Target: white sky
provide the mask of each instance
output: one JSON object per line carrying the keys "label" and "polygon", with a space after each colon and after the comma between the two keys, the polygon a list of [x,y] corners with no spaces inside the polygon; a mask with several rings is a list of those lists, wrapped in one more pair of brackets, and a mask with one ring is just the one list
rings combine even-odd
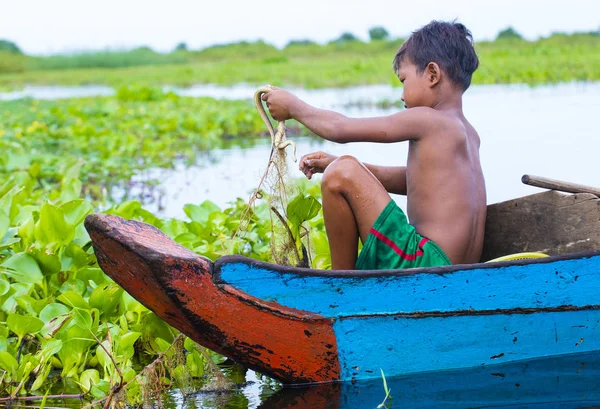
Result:
{"label": "white sky", "polygon": [[242,40],[262,39],[277,46],[283,46],[291,39],[307,38],[319,42],[326,42],[347,31],[367,40],[369,28],[378,25],[384,26],[392,36],[404,36],[433,19],[457,19],[470,28],[476,40],[493,39],[501,29],[512,26],[528,39],[549,35],[552,31],[590,31],[600,28],[600,0],[427,0],[423,1],[379,0],[304,0],[292,2],[281,0],[107,0],[100,1],[78,0],[0,0],[0,37],[14,41],[27,53],[41,54],[112,48],[129,48],[147,44],[158,51],[170,51],[178,42],[185,41],[190,48],[201,48],[209,45]]}

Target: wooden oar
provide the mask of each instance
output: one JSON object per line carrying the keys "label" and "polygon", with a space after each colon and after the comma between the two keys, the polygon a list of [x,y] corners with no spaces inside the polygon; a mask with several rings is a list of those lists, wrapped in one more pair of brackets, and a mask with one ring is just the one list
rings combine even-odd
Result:
{"label": "wooden oar", "polygon": [[573,183],[556,180],[548,178],[531,175],[522,175],[522,182],[525,184],[537,187],[561,191],[571,193],[590,193],[600,197],[600,188],[592,187]]}

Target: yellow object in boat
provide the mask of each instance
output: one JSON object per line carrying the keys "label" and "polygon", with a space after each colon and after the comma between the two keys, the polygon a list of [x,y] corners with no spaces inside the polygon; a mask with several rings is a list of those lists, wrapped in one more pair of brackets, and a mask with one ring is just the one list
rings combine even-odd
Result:
{"label": "yellow object in boat", "polygon": [[538,252],[524,252],[522,253],[517,253],[509,255],[503,256],[487,261],[487,263],[492,262],[498,262],[518,260],[532,259],[543,258],[548,257],[548,255],[544,253]]}

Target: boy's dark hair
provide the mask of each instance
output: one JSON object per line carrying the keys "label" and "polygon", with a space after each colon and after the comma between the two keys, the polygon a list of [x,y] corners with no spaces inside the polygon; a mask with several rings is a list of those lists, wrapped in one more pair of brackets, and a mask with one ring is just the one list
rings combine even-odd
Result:
{"label": "boy's dark hair", "polygon": [[421,74],[430,62],[436,62],[454,83],[462,87],[463,91],[469,87],[472,75],[479,65],[479,61],[473,46],[473,40],[471,32],[461,23],[436,21],[435,20],[416,31],[406,40],[397,53],[393,62],[394,71],[397,75],[402,62],[406,59],[416,65]]}

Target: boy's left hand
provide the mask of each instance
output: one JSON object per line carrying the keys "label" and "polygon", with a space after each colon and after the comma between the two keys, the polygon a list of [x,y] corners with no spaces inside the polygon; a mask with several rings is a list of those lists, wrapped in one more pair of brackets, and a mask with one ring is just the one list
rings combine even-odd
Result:
{"label": "boy's left hand", "polygon": [[291,93],[273,86],[271,86],[272,90],[262,95],[262,100],[266,101],[270,113],[273,119],[279,121],[287,120],[292,118],[290,112],[292,107],[299,99]]}

